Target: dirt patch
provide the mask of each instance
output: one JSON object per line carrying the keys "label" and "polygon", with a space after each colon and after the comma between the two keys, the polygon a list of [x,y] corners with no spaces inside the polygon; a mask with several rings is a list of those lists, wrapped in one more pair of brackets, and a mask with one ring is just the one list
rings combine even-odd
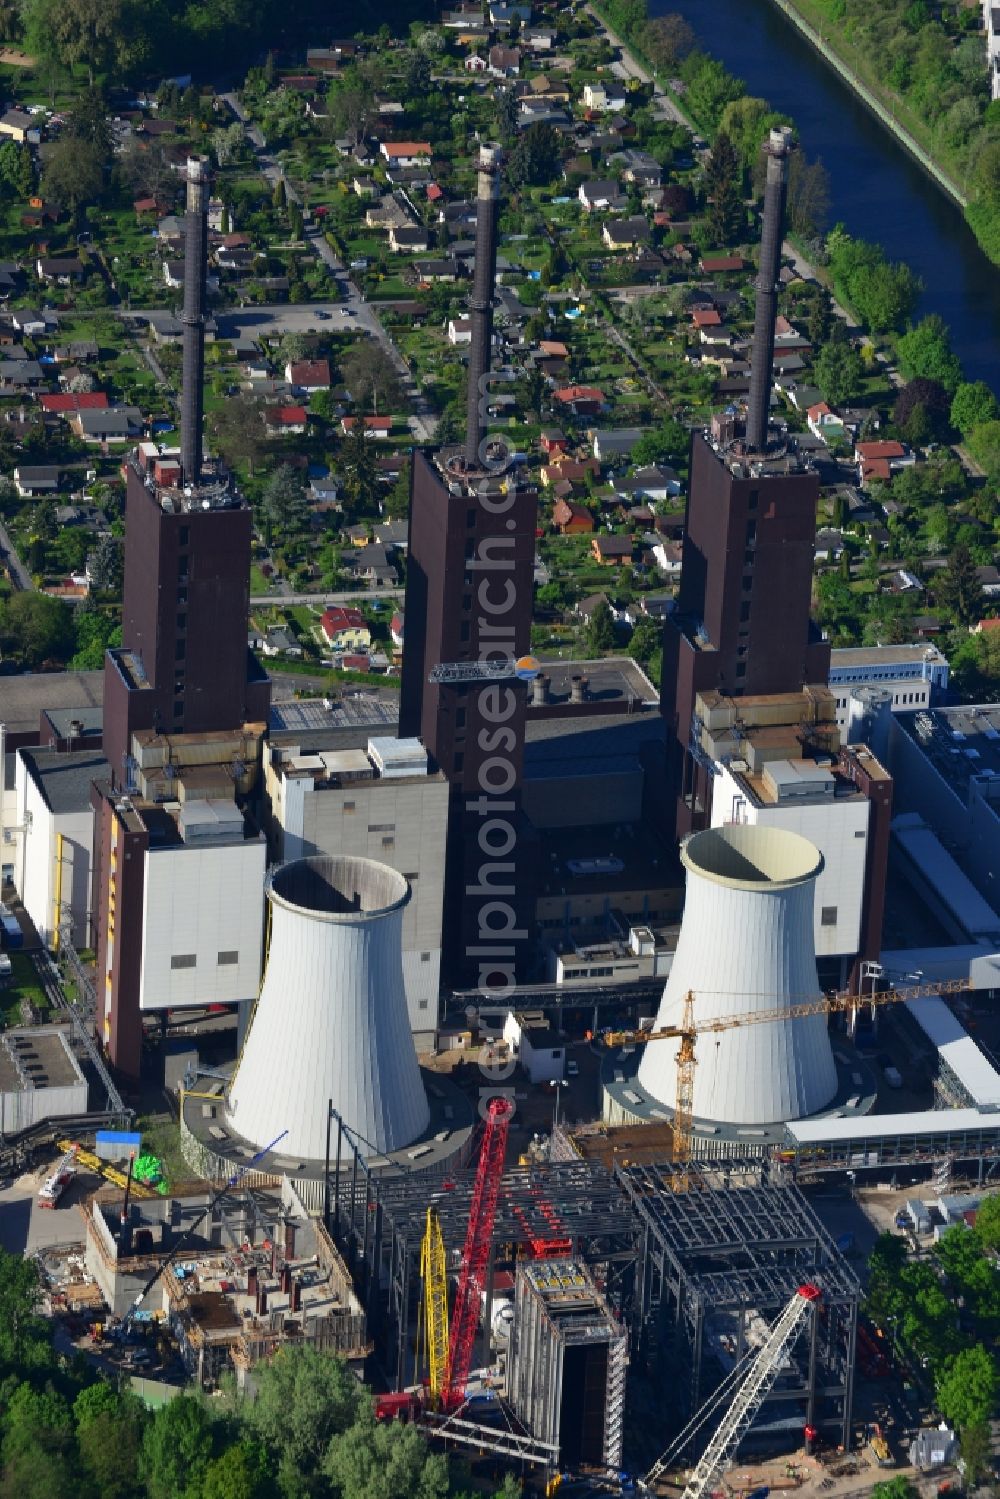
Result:
{"label": "dirt patch", "polygon": [[34,68],[36,60],[31,56],[16,48],[0,47],[0,63],[12,66],[28,69]]}

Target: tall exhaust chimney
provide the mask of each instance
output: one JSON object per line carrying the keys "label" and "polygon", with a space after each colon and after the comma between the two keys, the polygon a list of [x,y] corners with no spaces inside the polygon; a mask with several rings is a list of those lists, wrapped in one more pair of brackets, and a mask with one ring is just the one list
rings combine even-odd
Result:
{"label": "tall exhaust chimney", "polygon": [[466,469],[474,469],[480,466],[479,449],[487,428],[480,411],[480,381],[490,368],[497,248],[498,205],[502,154],[498,145],[480,145],[477,196],[477,215],[473,293],[470,306],[471,324],[471,340],[468,368],[467,427],[465,450]]}
{"label": "tall exhaust chimney", "polygon": [[208,159],[203,156],[189,156],[187,163],[187,190],[185,228],[184,302],[182,315],[183,333],[183,361],[181,403],[181,449],[182,477],[185,485],[196,486],[200,480],[203,440],[204,394],[204,316],[206,289],[207,215],[209,178]]}
{"label": "tall exhaust chimney", "polygon": [[781,249],[787,191],[789,156],[792,146],[792,131],[787,125],[772,129],[763,148],[767,157],[759,271],[756,287],[756,302],[746,440],[751,451],[762,452],[766,448],[767,438]]}

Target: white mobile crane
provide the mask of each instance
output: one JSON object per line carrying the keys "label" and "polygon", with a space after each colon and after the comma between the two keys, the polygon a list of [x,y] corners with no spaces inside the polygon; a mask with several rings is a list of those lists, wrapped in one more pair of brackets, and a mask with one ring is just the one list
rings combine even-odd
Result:
{"label": "white mobile crane", "polygon": [[689,1476],[681,1499],[701,1499],[706,1490],[734,1453],[771,1389],[788,1353],[816,1308],[821,1296],[821,1290],[811,1283],[799,1287],[772,1327],[760,1349],[749,1352],[735,1367],[640,1482],[643,1492],[652,1493],[654,1484],[674,1466],[678,1456],[692,1436],[727,1399],[733,1397],[728,1409],[701,1458]]}

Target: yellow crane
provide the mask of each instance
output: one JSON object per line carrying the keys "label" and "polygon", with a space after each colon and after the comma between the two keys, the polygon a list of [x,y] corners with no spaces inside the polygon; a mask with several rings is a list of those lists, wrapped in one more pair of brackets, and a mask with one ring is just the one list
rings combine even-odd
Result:
{"label": "yellow crane", "polygon": [[434,1207],[428,1206],[425,1232],[422,1240],[420,1265],[424,1291],[424,1319],[429,1368],[429,1386],[432,1404],[438,1404],[447,1377],[449,1353],[449,1325],[445,1250],[439,1217]]}
{"label": "yellow crane", "polygon": [[680,1025],[644,1030],[610,1030],[603,1033],[604,1044],[610,1049],[668,1039],[679,1040],[673,1126],[673,1160],[680,1168],[673,1176],[674,1191],[681,1192],[688,1190],[693,1149],[693,1103],[697,1037],[757,1024],[802,1018],[811,1015],[856,1012],[870,1005],[875,1008],[908,1000],[970,990],[973,986],[970,978],[927,983],[860,995],[841,990],[802,1002],[718,1017],[700,1023],[695,1020],[695,993],[689,990],[685,996]]}

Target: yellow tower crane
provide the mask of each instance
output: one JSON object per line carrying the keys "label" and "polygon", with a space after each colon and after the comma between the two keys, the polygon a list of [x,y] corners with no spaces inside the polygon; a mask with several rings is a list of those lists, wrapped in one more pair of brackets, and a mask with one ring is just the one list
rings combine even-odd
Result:
{"label": "yellow tower crane", "polygon": [[701,1035],[723,1032],[755,1024],[784,1021],[819,1014],[856,1012],[870,1005],[874,1008],[909,1000],[969,990],[973,987],[970,979],[959,979],[930,984],[922,984],[863,995],[840,991],[802,1002],[718,1017],[700,1023],[695,1020],[695,993],[689,990],[685,997],[680,1025],[646,1030],[609,1030],[602,1035],[608,1049],[674,1038],[679,1041],[673,1127],[673,1160],[680,1169],[673,1174],[673,1187],[676,1192],[687,1191],[690,1179],[690,1164],[693,1152],[693,1103],[697,1037]]}
{"label": "yellow tower crane", "polygon": [[429,1366],[429,1385],[432,1404],[438,1405],[448,1371],[449,1345],[449,1325],[445,1250],[439,1217],[435,1209],[430,1205],[427,1210],[425,1233],[422,1240],[420,1265],[424,1291],[424,1313],[426,1342]]}

